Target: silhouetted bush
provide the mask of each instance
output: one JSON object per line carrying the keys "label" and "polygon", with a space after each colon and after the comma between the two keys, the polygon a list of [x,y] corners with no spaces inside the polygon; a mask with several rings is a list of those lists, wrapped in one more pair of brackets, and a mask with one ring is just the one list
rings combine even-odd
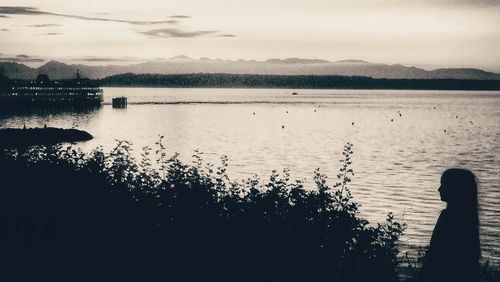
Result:
{"label": "silhouetted bush", "polygon": [[[423,276],[422,269],[426,256],[428,246],[420,246],[416,248],[416,258],[410,258],[408,252],[406,252],[406,258],[404,262],[400,265],[402,272],[400,275],[401,279],[406,282],[425,282],[426,280]],[[496,263],[494,258],[483,257],[480,261],[480,277],[478,282],[500,282],[500,266]]]}
{"label": "silhouetted bush", "polygon": [[130,143],[121,140],[108,154],[99,147],[89,154],[70,147],[46,146],[11,149],[3,149],[0,155],[1,177],[0,215],[2,230],[0,237],[3,276],[15,277],[14,281],[32,280],[99,281],[103,280],[116,281],[130,280],[141,281],[316,281],[397,281],[398,251],[397,245],[404,228],[389,213],[385,223],[374,226],[358,216],[358,205],[353,201],[348,185],[353,175],[351,164],[352,144],[345,146],[336,183],[331,187],[318,168],[314,173],[315,189],[305,189],[303,181],[291,180],[287,169],[280,173],[273,171],[269,179],[263,182],[256,177],[240,181],[231,180],[226,173],[228,161],[224,156],[218,168],[203,162],[201,153],[195,152],[192,164],[181,163],[177,155],[167,158],[161,136],[154,154],[152,148],[144,147],[139,161],[132,157]]}

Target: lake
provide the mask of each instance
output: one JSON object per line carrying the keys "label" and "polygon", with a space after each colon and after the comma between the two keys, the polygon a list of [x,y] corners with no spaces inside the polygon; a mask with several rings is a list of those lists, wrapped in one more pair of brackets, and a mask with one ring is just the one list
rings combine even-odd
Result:
{"label": "lake", "polygon": [[[372,223],[383,221],[388,212],[394,212],[397,218],[409,224],[403,239],[403,249],[413,246],[428,244],[439,212],[446,206],[439,199],[440,174],[448,167],[463,167],[472,170],[479,179],[479,199],[482,249],[484,258],[500,259],[500,92],[464,91],[335,90],[253,89],[179,89],[157,88],[104,88],[105,102],[99,109],[79,110],[31,110],[0,113],[0,127],[39,127],[48,126],[69,128],[73,126],[90,132],[95,139],[77,144],[87,151],[101,144],[107,151],[116,144],[116,139],[131,141],[138,157],[143,146],[154,147],[159,135],[163,135],[169,154],[180,153],[180,159],[190,162],[195,149],[201,151],[206,162],[218,165],[221,156],[228,155],[230,176],[241,179],[251,177],[256,174],[264,181],[274,169],[289,168],[292,178],[304,179],[311,188],[314,168],[329,176],[330,184],[334,184],[342,155],[343,146],[348,142],[354,144],[353,167],[355,173],[350,186],[355,201],[361,204],[360,213]],[[111,97],[127,96],[129,104],[127,109],[112,109]]]}

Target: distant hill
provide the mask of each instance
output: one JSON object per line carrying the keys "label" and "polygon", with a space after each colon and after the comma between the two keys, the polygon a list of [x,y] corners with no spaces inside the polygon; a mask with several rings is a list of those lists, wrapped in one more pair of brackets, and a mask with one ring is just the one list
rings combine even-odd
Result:
{"label": "distant hill", "polygon": [[389,65],[352,59],[333,62],[319,59],[304,59],[298,58],[276,59],[269,59],[265,61],[245,60],[238,60],[234,61],[208,58],[193,59],[186,56],[178,56],[170,58],[162,58],[142,63],[126,65],[91,66],[80,64],[67,64],[52,60],[37,68],[31,68],[23,64],[7,62],[0,63],[0,66],[8,77],[22,79],[34,79],[38,73],[46,73],[52,79],[72,78],[78,69],[82,75],[92,79],[99,79],[109,76],[124,73],[143,74],[173,74],[206,73],[249,74],[274,75],[329,75],[352,76],[363,76],[375,78],[402,79],[458,79],[481,80],[500,80],[500,74],[488,72],[479,69],[465,68],[446,68],[429,71],[420,68],[403,66],[399,64]]}
{"label": "distant hill", "polygon": [[3,72],[3,74],[10,78],[31,79],[37,76],[38,72],[37,69],[33,69],[23,64],[21,64],[13,62],[0,62],[0,68]]}

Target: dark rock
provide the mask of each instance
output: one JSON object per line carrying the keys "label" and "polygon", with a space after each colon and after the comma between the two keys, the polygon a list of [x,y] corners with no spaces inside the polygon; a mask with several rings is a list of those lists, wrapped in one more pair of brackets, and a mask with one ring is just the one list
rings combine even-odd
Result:
{"label": "dark rock", "polygon": [[47,127],[48,128],[30,128],[26,129],[8,128],[0,129],[0,146],[9,147],[23,145],[42,145],[66,142],[72,142],[85,141],[93,139],[92,135],[85,131],[74,129],[67,129]]}

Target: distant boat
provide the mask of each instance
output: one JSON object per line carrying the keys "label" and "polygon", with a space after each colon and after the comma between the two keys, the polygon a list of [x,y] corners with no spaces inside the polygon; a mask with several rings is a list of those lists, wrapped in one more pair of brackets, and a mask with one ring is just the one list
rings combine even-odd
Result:
{"label": "distant boat", "polygon": [[292,95],[298,95],[298,93],[297,92],[293,92]]}

